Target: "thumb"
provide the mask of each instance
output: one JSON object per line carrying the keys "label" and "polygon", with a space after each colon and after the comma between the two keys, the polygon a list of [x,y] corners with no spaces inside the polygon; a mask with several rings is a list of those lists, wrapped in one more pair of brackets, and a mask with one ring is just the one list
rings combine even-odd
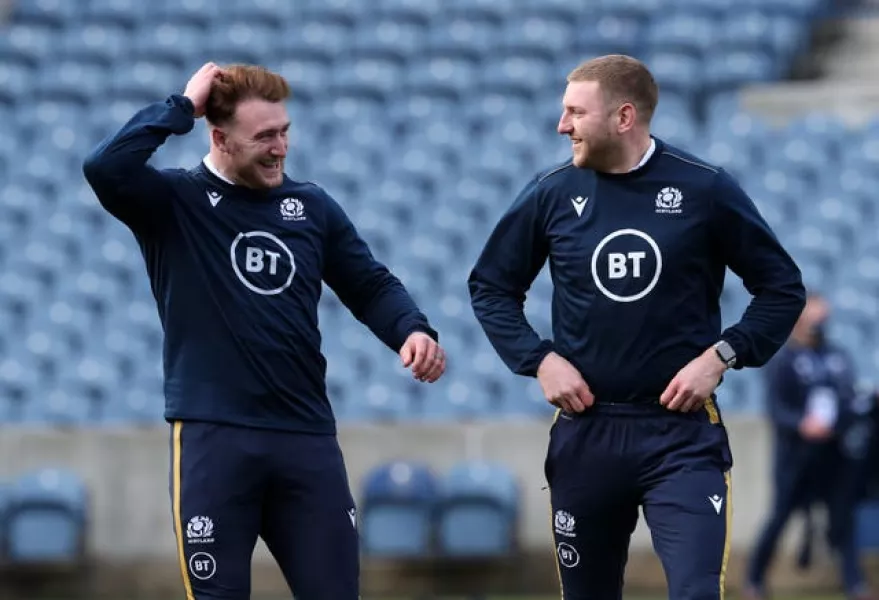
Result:
{"label": "thumb", "polygon": [[403,366],[407,368],[412,364],[413,354],[412,345],[407,341],[401,349],[400,352],[400,358],[401,356]]}
{"label": "thumb", "polygon": [[587,384],[583,381],[578,386],[576,390],[576,394],[579,399],[582,403],[584,407],[589,407],[593,405],[594,401],[594,397],[591,392]]}

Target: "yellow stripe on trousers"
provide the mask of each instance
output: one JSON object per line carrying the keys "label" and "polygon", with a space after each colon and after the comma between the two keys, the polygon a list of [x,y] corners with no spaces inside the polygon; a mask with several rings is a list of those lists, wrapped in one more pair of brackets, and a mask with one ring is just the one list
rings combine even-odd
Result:
{"label": "yellow stripe on trousers", "polygon": [[724,544],[720,574],[719,579],[719,594],[720,600],[724,600],[725,596],[727,567],[731,548],[733,509],[732,502],[732,482],[730,470],[724,473],[724,478],[726,485],[726,504],[725,525],[726,529],[724,539]]}
{"label": "yellow stripe on trousers", "polygon": [[[564,600],[564,589],[562,581],[561,566],[557,548],[554,539],[554,524],[552,504],[550,499],[549,509],[550,525],[550,531],[551,539],[553,540],[552,545],[560,592],[561,599]],[[559,417],[561,412],[561,408],[558,408],[553,415],[552,424],[555,424]],[[549,493],[551,498],[551,489]]]}
{"label": "yellow stripe on trousers", "polygon": [[172,510],[179,563],[186,596],[186,600],[195,600],[184,550],[184,542],[181,509],[181,466],[182,462],[181,455],[181,442],[182,422],[176,421],[173,425],[172,464]]}

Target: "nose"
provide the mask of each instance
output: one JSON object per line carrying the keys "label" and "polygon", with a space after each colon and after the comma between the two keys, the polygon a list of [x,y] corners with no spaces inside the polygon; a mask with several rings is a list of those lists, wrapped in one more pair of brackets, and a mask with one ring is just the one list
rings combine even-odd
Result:
{"label": "nose", "polygon": [[273,156],[283,156],[286,154],[288,146],[288,141],[286,137],[279,136],[274,139],[270,149],[270,154]]}
{"label": "nose", "polygon": [[573,130],[572,124],[570,119],[567,115],[563,114],[560,119],[558,125],[557,130],[559,134],[565,135],[570,134]]}

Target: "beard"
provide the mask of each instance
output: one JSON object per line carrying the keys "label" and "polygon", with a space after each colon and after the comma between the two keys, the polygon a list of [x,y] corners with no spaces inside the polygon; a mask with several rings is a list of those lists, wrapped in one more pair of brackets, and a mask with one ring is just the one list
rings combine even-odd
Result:
{"label": "beard", "polygon": [[580,143],[574,148],[573,163],[576,167],[598,171],[606,171],[618,162],[621,152],[619,146],[609,131],[604,131],[599,134],[586,137],[580,137]]}
{"label": "beard", "polygon": [[[284,164],[285,157],[259,156],[245,156],[240,151],[234,153],[232,162],[233,178],[240,184],[253,189],[270,189],[283,184]],[[275,162],[274,166],[267,166],[271,162]]]}

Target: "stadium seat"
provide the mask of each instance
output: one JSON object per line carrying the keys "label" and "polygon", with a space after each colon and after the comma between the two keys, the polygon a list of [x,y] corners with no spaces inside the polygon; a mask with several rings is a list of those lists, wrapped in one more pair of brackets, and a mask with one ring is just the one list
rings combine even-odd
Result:
{"label": "stadium seat", "polygon": [[434,512],[437,499],[438,487],[436,477],[428,467],[417,462],[395,461],[379,465],[367,474],[362,485],[362,496],[360,504],[360,522],[362,547],[365,554],[374,556],[421,557],[429,555],[432,550],[434,527]]}
{"label": "stadium seat", "polygon": [[60,0],[36,0],[31,2],[16,2],[13,6],[13,17],[17,23],[30,23],[57,28],[66,27],[69,23],[78,21],[79,12],[74,4]]}
{"label": "stadium seat", "polygon": [[14,564],[78,563],[84,558],[90,514],[88,488],[82,478],[74,472],[58,468],[46,468],[24,473],[11,482],[5,519],[7,535],[4,555]]}
{"label": "stadium seat", "polygon": [[28,96],[32,93],[37,72],[30,66],[25,61],[13,59],[0,61],[0,101],[10,104],[17,102],[20,99]]}
{"label": "stadium seat", "polygon": [[610,13],[630,18],[636,18],[640,20],[648,21],[655,15],[659,14],[666,4],[664,0],[597,0],[596,5],[603,13]]}
{"label": "stadium seat", "polygon": [[271,28],[277,28],[281,23],[292,22],[301,15],[302,10],[299,3],[292,3],[286,0],[252,0],[248,1],[236,0],[231,0],[222,7],[221,11],[224,21],[238,22],[245,21]]}
{"label": "stadium seat", "polygon": [[[102,63],[106,67],[110,67],[116,57],[123,55],[130,46],[131,36],[129,32],[123,25],[111,23],[85,22],[79,27],[66,28],[54,34],[56,38],[49,46],[57,59],[95,61]],[[111,78],[109,69],[106,77]]]}
{"label": "stadium seat", "polygon": [[150,12],[156,17],[166,20],[205,27],[218,18],[217,11],[213,9],[214,5],[210,0],[187,0],[182,2],[178,0],[161,0],[154,3]]}
{"label": "stadium seat", "polygon": [[665,15],[658,15],[650,21],[645,37],[647,46],[654,52],[677,52],[689,54],[695,57],[703,55],[710,49],[718,36],[718,24],[707,15],[692,14],[682,11],[674,11]]}
{"label": "stadium seat", "polygon": [[136,30],[145,29],[144,22],[149,14],[148,5],[139,0],[88,0],[88,5],[81,18],[91,23],[115,25]]}
{"label": "stadium seat", "polygon": [[461,14],[452,13],[451,15],[444,14],[432,22],[426,36],[428,48],[432,51],[443,51],[458,50],[476,57],[489,56],[490,50],[500,44],[501,26],[497,20],[488,16],[473,15],[469,17]]}
{"label": "stadium seat", "polygon": [[483,391],[484,381],[444,376],[444,383],[439,386],[433,386],[426,392],[419,416],[420,420],[427,422],[464,422],[478,420],[489,417],[492,413],[491,406],[497,401]]}
{"label": "stadium seat", "polygon": [[620,53],[632,55],[643,55],[644,21],[636,17],[629,17],[625,15],[612,13],[596,15],[589,11],[578,14],[578,33],[576,43],[576,50],[586,55],[600,55],[612,53]]}
{"label": "stadium seat", "polygon": [[504,465],[480,461],[468,461],[454,465],[442,479],[440,497],[437,508],[438,551],[443,555],[459,557],[478,557],[507,555],[516,547],[517,521],[520,502],[518,487],[514,476]]}
{"label": "stadium seat", "polygon": [[301,18],[297,20],[289,35],[289,40],[281,42],[277,49],[284,55],[291,55],[295,49],[307,48],[312,52],[322,52],[326,58],[333,59],[348,48],[354,29],[350,23],[350,14],[338,13],[327,8],[317,11],[311,10]]}
{"label": "stadium seat", "polygon": [[173,62],[181,68],[190,61],[190,56],[199,48],[207,34],[205,28],[201,25],[170,20],[166,21],[153,20],[148,27],[137,28],[131,47],[132,59],[137,60],[152,60]]}
{"label": "stadium seat", "polygon": [[58,29],[52,25],[32,23],[19,23],[14,21],[3,27],[3,37],[0,37],[0,55],[7,57],[17,57],[27,62],[31,67],[35,67],[57,48]]}
{"label": "stadium seat", "polygon": [[447,12],[456,16],[460,16],[468,18],[489,18],[497,22],[503,22],[514,11],[519,8],[517,0],[451,0],[442,3],[438,6],[439,10],[432,11],[436,14],[440,12]]}
{"label": "stadium seat", "polygon": [[143,388],[146,386],[136,385],[133,388],[113,398],[100,409],[100,416],[94,420],[104,426],[127,427],[136,426],[149,427],[164,424],[164,398],[160,390],[148,390]]}

